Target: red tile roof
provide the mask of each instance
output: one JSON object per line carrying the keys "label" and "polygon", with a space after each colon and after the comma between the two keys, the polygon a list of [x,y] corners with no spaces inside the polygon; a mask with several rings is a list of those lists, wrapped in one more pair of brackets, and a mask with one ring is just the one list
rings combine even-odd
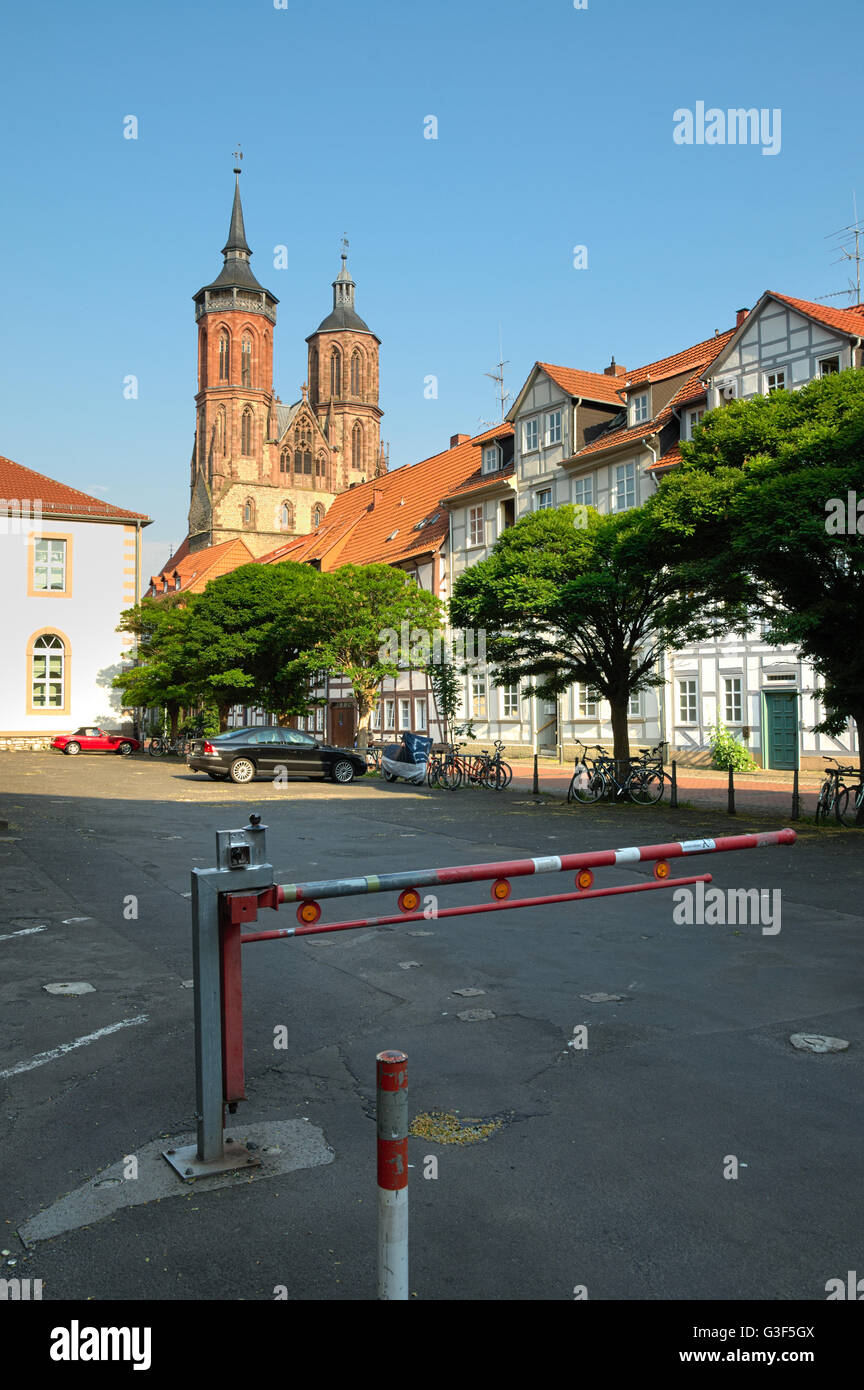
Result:
{"label": "red tile roof", "polygon": [[864,336],[864,304],[859,304],[843,309],[837,309],[821,304],[794,298],[774,292],[770,292],[773,297],[798,311],[831,327],[855,336]]}
{"label": "red tile roof", "polygon": [[682,351],[633,370],[621,379],[621,384],[630,387],[666,379],[689,370],[704,369],[716,357],[729,341],[737,329],[732,328],[711,338],[696,344]]}
{"label": "red tile roof", "polygon": [[543,362],[537,362],[536,366],[540,368],[565,391],[572,396],[620,406],[623,401],[619,393],[626,379],[625,375],[615,376],[569,368]]}
{"label": "red tile roof", "polygon": [[483,443],[513,433],[512,425],[504,423],[495,426],[439,454],[358,485],[336,497],[320,527],[295,546],[293,542],[259,558],[264,564],[286,559],[318,561],[322,570],[332,570],[346,564],[396,563],[438,550],[449,532],[449,515],[441,500],[480,474]]}
{"label": "red tile roof", "polygon": [[[241,538],[235,538],[189,553],[187,538],[176,554],[162,570],[151,578],[151,583],[156,586],[156,596],[165,591],[160,588],[163,578],[168,580],[169,587],[168,592],[201,592],[209,580],[243,565],[254,562],[255,557]],[[178,591],[175,580],[179,577],[181,582]]]}
{"label": "red tile roof", "polygon": [[145,515],[122,509],[23,466],[0,455],[0,499],[8,503],[13,501],[41,507],[42,513],[79,519],[93,519],[102,518],[150,523],[151,519]]}
{"label": "red tile roof", "polygon": [[482,468],[477,470],[467,479],[456,487],[442,500],[447,501],[463,493],[477,491],[487,486],[491,488],[502,480],[513,478],[515,471],[515,466],[511,463],[505,467],[496,471],[484,474]]}

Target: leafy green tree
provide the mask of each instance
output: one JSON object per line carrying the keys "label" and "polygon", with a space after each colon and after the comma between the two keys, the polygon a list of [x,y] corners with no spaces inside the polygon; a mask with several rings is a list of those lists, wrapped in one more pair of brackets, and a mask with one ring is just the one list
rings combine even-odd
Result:
{"label": "leafy green tree", "polygon": [[628,705],[631,694],[664,683],[656,671],[660,650],[704,637],[711,630],[712,610],[707,594],[685,583],[671,539],[661,552],[647,506],[602,516],[593,509],[568,506],[532,512],[501,534],[490,556],[464,572],[456,583],[450,611],[454,625],[485,630],[487,656],[496,665],[495,684],[504,686],[532,676],[536,693],[552,698],[576,680],[593,686],[610,702],[615,757],[623,768],[629,760]]}
{"label": "leafy green tree", "polygon": [[319,576],[320,585],[315,594],[310,618],[316,638],[306,654],[307,670],[341,674],[349,680],[358,706],[358,744],[367,747],[369,723],[377,701],[380,682],[386,677],[397,677],[404,668],[426,665],[432,639],[440,624],[441,606],[434,594],[420,588],[408,573],[383,563],[363,566],[347,565]]}
{"label": "leafy green tree", "polygon": [[859,751],[864,739],[864,478],[864,371],[851,370],[822,378],[795,392],[781,391],[730,404],[707,414],[691,442],[682,444],[683,463],[664,480],[652,502],[661,548],[670,537],[678,549],[686,543],[691,573],[723,601],[726,620],[743,632],[763,620],[767,642],[794,645],[822,677],[825,716],[814,728],[838,736],[853,719],[857,729]]}
{"label": "leafy green tree", "polygon": [[443,728],[444,741],[448,742],[461,702],[463,683],[461,671],[454,662],[443,634],[438,634],[438,642],[433,644],[433,654],[427,668],[428,679]]}
{"label": "leafy green tree", "polygon": [[170,595],[160,600],[146,597],[135,607],[122,613],[118,631],[134,634],[137,640],[134,664],[114,678],[113,685],[123,692],[126,705],[133,708],[166,708],[171,735],[176,738],[180,710],[198,703],[199,691],[190,677],[189,611],[179,596]]}
{"label": "leafy green tree", "polygon": [[190,597],[190,674],[196,688],[219,708],[220,726],[224,729],[231,706],[240,703],[259,703],[280,722],[309,711],[309,669],[308,654],[315,640],[314,615],[319,602],[322,578],[312,567],[288,561],[275,565],[248,564],[209,582],[202,594]]}

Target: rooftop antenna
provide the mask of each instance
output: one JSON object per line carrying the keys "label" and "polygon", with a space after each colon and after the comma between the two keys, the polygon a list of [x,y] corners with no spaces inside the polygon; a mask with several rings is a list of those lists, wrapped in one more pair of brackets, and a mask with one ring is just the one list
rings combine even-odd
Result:
{"label": "rooftop antenna", "polygon": [[505,418],[507,402],[512,398],[512,394],[504,390],[504,367],[509,364],[509,360],[503,360],[503,354],[501,336],[501,326],[499,323],[499,360],[497,364],[497,372],[484,374],[497,383],[500,406],[500,419],[502,423]]}
{"label": "rooftop antenna", "polygon": [[830,234],[824,239],[840,238],[831,249],[840,252],[839,259],[831,264],[840,264],[845,261],[855,263],[855,278],[849,279],[847,289],[818,297],[820,301],[847,294],[854,297],[853,303],[857,304],[861,303],[861,269],[864,252],[861,245],[864,231],[858,219],[856,195],[853,190],[853,223]]}

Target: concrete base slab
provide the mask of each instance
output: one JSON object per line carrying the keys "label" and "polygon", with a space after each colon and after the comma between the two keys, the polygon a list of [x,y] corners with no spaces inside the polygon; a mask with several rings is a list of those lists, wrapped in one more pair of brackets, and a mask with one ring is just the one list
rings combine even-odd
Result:
{"label": "concrete base slab", "polygon": [[[142,1148],[137,1154],[129,1154],[80,1187],[26,1221],[17,1232],[28,1249],[43,1240],[101,1222],[125,1207],[143,1205],[157,1199],[188,1195],[192,1181],[179,1182],[176,1172],[164,1161],[165,1139],[161,1137]],[[203,1192],[332,1163],[336,1155],[327,1143],[321,1129],[304,1120],[263,1122],[233,1129],[234,1147],[243,1148],[245,1156],[261,1160],[257,1166],[245,1166],[194,1179],[195,1191]],[[194,1135],[179,1135],[176,1150],[188,1145],[195,1153]]]}
{"label": "concrete base slab", "polygon": [[250,1153],[246,1146],[226,1139],[223,1144],[223,1153],[221,1158],[204,1161],[199,1160],[197,1156],[197,1144],[162,1150],[163,1157],[185,1182],[234,1169],[247,1168],[260,1166],[261,1161],[257,1154]]}

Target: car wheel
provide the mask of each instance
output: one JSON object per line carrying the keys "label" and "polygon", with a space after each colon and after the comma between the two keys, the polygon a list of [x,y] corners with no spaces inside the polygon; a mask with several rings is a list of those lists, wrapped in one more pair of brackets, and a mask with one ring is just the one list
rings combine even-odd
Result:
{"label": "car wheel", "polygon": [[131,743],[123,742],[118,747],[117,751],[120,756],[129,756],[133,751]]}
{"label": "car wheel", "polygon": [[81,752],[79,743],[71,742],[65,746],[63,752],[68,755],[75,755]]}
{"label": "car wheel", "polygon": [[255,777],[255,767],[251,760],[244,757],[234,759],[230,767],[228,774],[233,783],[238,784],[248,783]]}
{"label": "car wheel", "polygon": [[332,773],[333,780],[342,785],[348,785],[354,780],[355,774],[354,764],[346,759],[337,761],[333,766]]}

